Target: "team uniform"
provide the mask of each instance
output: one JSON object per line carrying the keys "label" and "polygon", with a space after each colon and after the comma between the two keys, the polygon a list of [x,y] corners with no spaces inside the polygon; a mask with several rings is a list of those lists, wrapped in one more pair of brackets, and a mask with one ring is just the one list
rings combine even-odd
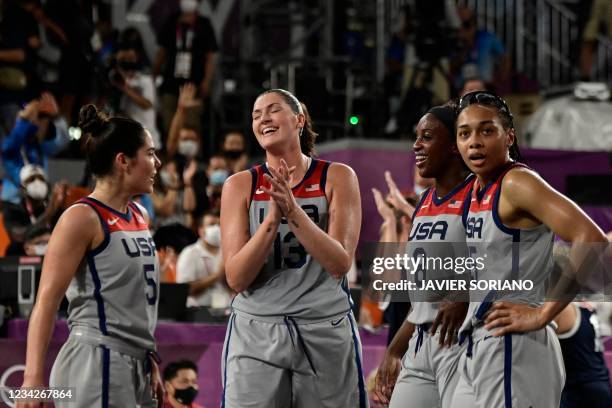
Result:
{"label": "team uniform", "polygon": [[[304,250],[284,219],[280,225],[273,249],[258,276],[248,289],[237,295],[232,304],[233,310],[227,330],[223,353],[222,377],[223,385],[222,407],[234,408],[257,407],[308,407],[361,408],[368,407],[361,364],[361,346],[355,320],[351,312],[351,301],[346,278],[335,279]],[[293,194],[298,204],[322,230],[328,231],[328,204],[325,194],[326,177],[330,162],[313,159],[302,181],[293,188]],[[252,184],[249,214],[251,236],[259,228],[269,210],[269,196],[260,187],[269,185],[263,175],[269,173],[265,164],[250,169]]]}
{"label": "team uniform", "polygon": [[569,332],[558,335],[564,360],[567,377],[561,400],[560,408],[572,408],[583,407],[602,408],[612,406],[612,391],[610,387],[609,375],[603,354],[604,349],[599,336],[598,330],[599,322],[596,314],[586,308],[574,304],[577,314],[575,324]]}
{"label": "team uniform", "polygon": [[139,207],[130,201],[127,213],[121,213],[88,196],[78,202],[88,205],[97,213],[104,232],[104,241],[96,248],[87,252],[83,263],[70,283],[66,295],[69,301],[68,320],[71,335],[60,351],[53,366],[50,379],[50,387],[71,387],[75,389],[76,402],[55,401],[57,407],[89,408],[126,407],[155,407],[157,402],[151,397],[149,356],[155,353],[154,329],[156,325],[159,288],[159,267],[152,238],[146,221]]}
{"label": "team uniform", "polygon": [[565,377],[560,347],[554,331],[550,326],[533,332],[492,337],[492,333],[484,328],[484,319],[493,301],[502,300],[539,306],[544,298],[545,283],[553,269],[553,232],[544,224],[528,229],[509,228],[502,223],[499,216],[498,208],[503,178],[512,169],[523,165],[510,163],[498,177],[484,187],[475,185],[472,192],[466,227],[466,240],[472,257],[484,259],[484,269],[476,271],[472,280],[533,280],[533,290],[528,292],[522,291],[470,291],[471,303],[465,320],[460,331],[460,341],[467,343],[467,350],[461,359],[459,371],[461,375],[455,397],[455,406],[463,408],[520,407],[558,407]]}
{"label": "team uniform", "polygon": [[[439,293],[420,292],[411,296],[411,309],[406,320],[417,326],[401,363],[402,368],[394,388],[390,403],[390,408],[397,408],[409,406],[428,408],[453,406],[452,398],[458,378],[456,372],[461,352],[466,348],[455,344],[449,348],[439,346],[439,333],[429,334],[430,327],[437,315],[440,299],[435,299]],[[407,250],[408,256],[415,258],[421,256],[445,258],[449,257],[466,256],[464,216],[469,202],[468,196],[475,178],[471,175],[443,198],[438,198],[434,187],[425,191],[415,211]],[[445,272],[431,268],[419,268],[413,273],[409,273],[408,277],[420,287],[423,281],[442,279],[462,279],[462,275],[456,274],[455,271]]]}

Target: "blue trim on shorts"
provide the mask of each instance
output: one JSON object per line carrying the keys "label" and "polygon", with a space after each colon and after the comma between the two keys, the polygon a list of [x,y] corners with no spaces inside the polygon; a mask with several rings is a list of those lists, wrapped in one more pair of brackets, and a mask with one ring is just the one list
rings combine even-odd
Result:
{"label": "blue trim on shorts", "polygon": [[347,298],[349,306],[349,311],[351,311],[354,305],[354,303],[350,294],[350,290],[348,284],[348,280],[346,276],[343,276],[342,280],[340,284],[342,289],[345,293],[347,296]]}
{"label": "blue trim on shorts", "polygon": [[355,330],[353,319],[352,312],[349,312],[349,318],[355,351],[356,362],[358,371],[359,400],[359,408],[366,408],[366,392],[364,384],[364,380],[359,350],[359,343],[356,335]]}
{"label": "blue trim on shorts", "polygon": [[512,335],[507,333],[504,337],[504,392],[505,408],[512,408],[512,396],[511,381],[512,359]]}
{"label": "blue trim on shorts", "polygon": [[110,351],[106,346],[101,346],[102,351],[103,355],[102,364],[102,408],[109,408],[109,392],[110,370]]}
{"label": "blue trim on shorts", "polygon": [[233,323],[236,315],[232,314],[229,320],[229,327],[227,336],[227,340],[225,348],[224,365],[223,382],[223,386],[221,404],[221,408],[225,408],[225,397],[227,377],[227,362],[229,347],[231,336]]}

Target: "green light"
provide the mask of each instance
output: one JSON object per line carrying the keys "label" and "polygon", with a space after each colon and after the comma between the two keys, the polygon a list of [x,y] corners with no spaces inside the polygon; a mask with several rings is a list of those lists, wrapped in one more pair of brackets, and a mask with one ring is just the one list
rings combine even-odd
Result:
{"label": "green light", "polygon": [[349,119],[349,123],[354,126],[358,124],[359,122],[359,117],[357,116],[351,116]]}

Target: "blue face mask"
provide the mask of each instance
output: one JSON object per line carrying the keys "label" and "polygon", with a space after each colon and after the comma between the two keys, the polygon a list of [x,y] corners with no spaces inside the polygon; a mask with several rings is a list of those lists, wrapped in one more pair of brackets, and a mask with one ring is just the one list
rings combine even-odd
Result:
{"label": "blue face mask", "polygon": [[219,185],[223,185],[226,180],[229,176],[229,172],[227,170],[223,169],[219,169],[213,171],[210,176],[210,184],[213,185],[217,186]]}

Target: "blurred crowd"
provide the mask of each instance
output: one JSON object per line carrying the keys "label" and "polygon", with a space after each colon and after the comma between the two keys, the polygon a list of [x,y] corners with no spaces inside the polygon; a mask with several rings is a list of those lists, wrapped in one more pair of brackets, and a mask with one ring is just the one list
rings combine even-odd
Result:
{"label": "blurred crowd", "polygon": [[[191,282],[189,305],[223,306],[228,304],[231,294],[225,284],[219,245],[219,210],[222,185],[229,176],[252,165],[247,138],[241,129],[210,135],[208,120],[211,107],[211,90],[219,44],[209,19],[199,14],[201,0],[175,0],[164,2],[163,15],[156,27],[157,52],[152,60],[147,56],[141,31],[131,26],[119,31],[111,25],[111,2],[91,0],[2,0],[0,4],[0,118],[2,221],[0,225],[0,248],[8,255],[42,255],[54,225],[65,208],[89,193],[92,181],[88,171],[77,185],[63,181],[51,182],[48,163],[52,157],[83,159],[83,140],[75,124],[79,107],[92,101],[111,113],[125,115],[142,123],[151,132],[163,164],[158,174],[154,194],[136,197],[149,211],[162,265],[162,280],[166,282]],[[439,11],[404,8],[399,29],[392,35],[387,54],[387,72],[384,83],[388,112],[387,134],[397,134],[412,127],[428,107],[469,91],[494,88],[501,94],[514,79],[506,49],[496,34],[478,26],[474,11],[459,6],[452,0],[444,0],[443,16],[437,19]],[[401,212],[396,195],[393,212],[378,202],[380,211],[389,227],[382,235],[405,234],[409,229],[408,210]],[[596,23],[589,23],[581,69],[587,77]],[[610,11],[596,1],[594,19],[609,25]],[[414,15],[431,17],[419,25]],[[448,39],[436,38],[436,32],[449,34]]]}

